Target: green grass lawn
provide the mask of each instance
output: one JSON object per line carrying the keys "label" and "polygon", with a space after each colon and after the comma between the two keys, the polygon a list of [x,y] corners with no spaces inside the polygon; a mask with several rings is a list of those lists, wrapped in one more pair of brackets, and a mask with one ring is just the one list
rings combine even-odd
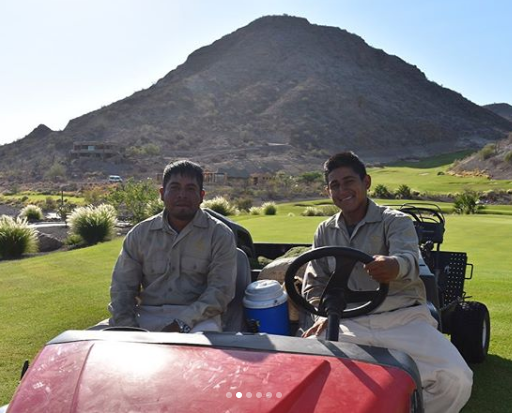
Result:
{"label": "green grass lawn", "polygon": [[[85,328],[108,316],[106,309],[111,271],[121,245],[121,238],[89,248],[0,263],[0,311],[3,316],[0,345],[0,404],[7,403],[12,395],[19,379],[20,370],[24,360],[32,360],[39,349],[49,340],[64,330]],[[510,268],[512,217],[496,215],[453,216],[448,215],[444,249],[451,251],[467,251],[470,260],[475,266],[474,279],[468,282],[466,290],[474,299],[485,303],[490,308],[492,327],[490,355],[484,364],[472,366],[475,372],[475,383],[472,399],[463,412],[505,412],[512,403],[512,348],[510,333],[512,326],[512,280]],[[323,217],[300,217],[300,211],[305,207],[287,204],[280,208],[277,216],[240,216],[235,219],[250,231],[256,242],[311,242],[314,230]]]}
{"label": "green grass lawn", "polygon": [[372,185],[374,189],[377,184],[385,185],[389,190],[394,191],[402,184],[408,185],[411,189],[416,190],[422,193],[428,192],[434,194],[460,193],[466,188],[478,192],[492,190],[506,190],[512,188],[512,180],[492,180],[482,176],[463,177],[451,175],[447,173],[454,160],[461,159],[469,153],[467,151],[443,155],[415,162],[401,162],[383,167],[368,168],[368,172],[372,177]]}
{"label": "green grass lawn", "polygon": [[[45,201],[47,198],[51,198],[58,203],[60,202],[62,198],[60,194],[50,195],[46,195],[38,193],[28,191],[24,191],[13,195],[1,195],[0,198],[3,201],[16,201],[24,199],[26,204],[32,203],[32,204]],[[74,195],[64,194],[64,200],[68,203],[78,205],[83,205],[85,202],[83,197],[78,197]]]}

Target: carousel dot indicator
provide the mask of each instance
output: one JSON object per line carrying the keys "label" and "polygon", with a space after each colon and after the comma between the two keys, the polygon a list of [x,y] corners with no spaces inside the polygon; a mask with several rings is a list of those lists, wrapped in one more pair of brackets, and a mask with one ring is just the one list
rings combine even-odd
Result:
{"label": "carousel dot indicator", "polygon": [[236,397],[240,399],[242,397],[242,393],[241,392],[237,392],[236,395]]}

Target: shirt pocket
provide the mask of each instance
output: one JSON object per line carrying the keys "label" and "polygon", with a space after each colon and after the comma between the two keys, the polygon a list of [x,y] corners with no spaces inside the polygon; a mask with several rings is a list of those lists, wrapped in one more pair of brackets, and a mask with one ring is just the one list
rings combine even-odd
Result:
{"label": "shirt pocket", "polygon": [[145,276],[150,279],[153,280],[161,276],[166,273],[169,265],[168,259],[152,259],[150,260],[146,260],[143,265],[143,271]]}
{"label": "shirt pocket", "polygon": [[184,255],[181,260],[181,273],[193,276],[199,275],[203,276],[207,274],[209,265],[209,261],[205,259],[186,255]]}

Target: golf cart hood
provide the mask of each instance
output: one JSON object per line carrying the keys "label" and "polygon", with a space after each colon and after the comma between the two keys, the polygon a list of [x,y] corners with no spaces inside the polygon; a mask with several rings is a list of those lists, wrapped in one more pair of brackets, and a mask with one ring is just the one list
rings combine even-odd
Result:
{"label": "golf cart hood", "polygon": [[9,407],[8,412],[271,412],[331,412],[335,411],[366,412],[409,412],[412,394],[417,386],[417,373],[405,354],[378,348],[316,340],[266,335],[245,335],[208,333],[190,335],[163,333],[70,331],[62,334],[45,346],[25,375]]}

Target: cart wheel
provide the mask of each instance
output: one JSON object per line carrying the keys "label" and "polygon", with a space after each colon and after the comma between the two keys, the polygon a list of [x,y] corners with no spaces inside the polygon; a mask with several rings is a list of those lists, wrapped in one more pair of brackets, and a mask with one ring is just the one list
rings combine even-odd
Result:
{"label": "cart wheel", "polygon": [[477,302],[463,302],[458,304],[453,315],[451,337],[451,341],[459,351],[465,360],[469,363],[479,363],[483,362],[488,352],[490,336],[490,319],[488,309],[484,304]]}

